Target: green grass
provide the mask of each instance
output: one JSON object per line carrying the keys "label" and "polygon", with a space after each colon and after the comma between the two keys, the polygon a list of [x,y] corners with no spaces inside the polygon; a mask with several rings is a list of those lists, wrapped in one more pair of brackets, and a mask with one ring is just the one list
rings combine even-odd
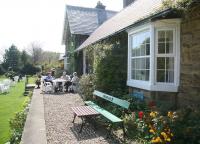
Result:
{"label": "green grass", "polygon": [[6,78],[4,75],[0,75],[0,81]]}
{"label": "green grass", "polygon": [[0,144],[4,144],[5,142],[9,141],[10,132],[9,123],[10,118],[12,118],[16,112],[22,109],[22,105],[26,97],[23,96],[24,88],[24,82],[22,81],[18,83],[15,86],[10,88],[10,92],[6,94],[0,94]]}
{"label": "green grass", "polygon": [[31,84],[35,84],[35,82],[37,78],[36,76],[33,76],[28,78],[28,83]]}

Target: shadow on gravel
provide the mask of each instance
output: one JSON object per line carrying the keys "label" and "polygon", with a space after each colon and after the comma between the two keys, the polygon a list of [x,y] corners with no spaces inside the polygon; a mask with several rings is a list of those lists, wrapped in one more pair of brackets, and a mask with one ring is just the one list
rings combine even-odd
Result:
{"label": "shadow on gravel", "polygon": [[104,128],[104,130],[99,128],[95,130],[94,129],[91,125],[88,124],[84,126],[81,133],[79,133],[79,131],[81,126],[80,122],[79,124],[75,123],[74,123],[72,127],[70,127],[70,129],[73,133],[77,140],[80,141],[91,139],[92,139],[96,138],[101,137],[102,141],[105,141],[110,144],[120,144],[121,142],[113,137],[114,136],[107,138],[106,137],[107,132],[106,132]]}

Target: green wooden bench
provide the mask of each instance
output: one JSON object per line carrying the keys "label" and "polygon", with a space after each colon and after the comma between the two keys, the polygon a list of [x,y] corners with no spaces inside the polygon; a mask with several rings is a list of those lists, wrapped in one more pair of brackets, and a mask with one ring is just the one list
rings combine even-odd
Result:
{"label": "green wooden bench", "polygon": [[[111,131],[113,124],[117,123],[121,124],[121,126],[123,130],[123,134],[125,137],[125,132],[123,120],[122,119],[118,117],[101,107],[94,103],[95,102],[89,101],[85,101],[85,104],[91,107],[101,114],[104,117],[111,122],[111,125],[109,129],[109,133]],[[125,109],[128,109],[130,104],[128,101],[120,99],[110,95],[104,93],[96,90],[93,92],[94,97],[95,96],[97,96],[103,99],[113,103]]]}

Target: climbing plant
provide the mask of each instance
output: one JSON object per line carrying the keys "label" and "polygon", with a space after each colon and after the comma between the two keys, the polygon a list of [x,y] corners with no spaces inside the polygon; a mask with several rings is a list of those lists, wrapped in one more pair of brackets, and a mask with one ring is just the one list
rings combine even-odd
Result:
{"label": "climbing plant", "polygon": [[86,52],[88,59],[89,65],[93,66],[92,67],[92,72],[93,72],[95,76],[95,80],[94,85],[95,83],[95,89],[117,96],[123,95],[127,90],[126,82],[127,76],[127,35],[126,33],[122,33],[115,36],[111,38],[93,45],[87,47]]}

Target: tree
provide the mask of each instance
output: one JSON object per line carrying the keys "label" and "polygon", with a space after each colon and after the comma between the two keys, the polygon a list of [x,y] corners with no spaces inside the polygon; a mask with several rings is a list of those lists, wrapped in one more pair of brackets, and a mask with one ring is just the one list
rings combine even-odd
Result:
{"label": "tree", "polygon": [[21,54],[21,61],[24,67],[27,63],[30,63],[30,58],[31,60],[30,54],[29,56],[25,50],[23,50]]}
{"label": "tree", "polygon": [[11,46],[10,48],[5,50],[4,58],[4,62],[3,62],[4,64],[2,65],[6,66],[4,67],[8,69],[10,66],[14,71],[18,71],[20,66],[20,52],[15,45],[11,45]]}
{"label": "tree", "polygon": [[42,59],[43,53],[43,51],[40,44],[35,42],[33,43],[31,43],[29,50],[30,53],[32,57],[33,64],[35,65],[40,63]]}
{"label": "tree", "polygon": [[24,66],[21,70],[21,72],[22,74],[33,75],[41,71],[40,68],[36,67],[33,65],[29,63],[28,63],[25,65]]}

